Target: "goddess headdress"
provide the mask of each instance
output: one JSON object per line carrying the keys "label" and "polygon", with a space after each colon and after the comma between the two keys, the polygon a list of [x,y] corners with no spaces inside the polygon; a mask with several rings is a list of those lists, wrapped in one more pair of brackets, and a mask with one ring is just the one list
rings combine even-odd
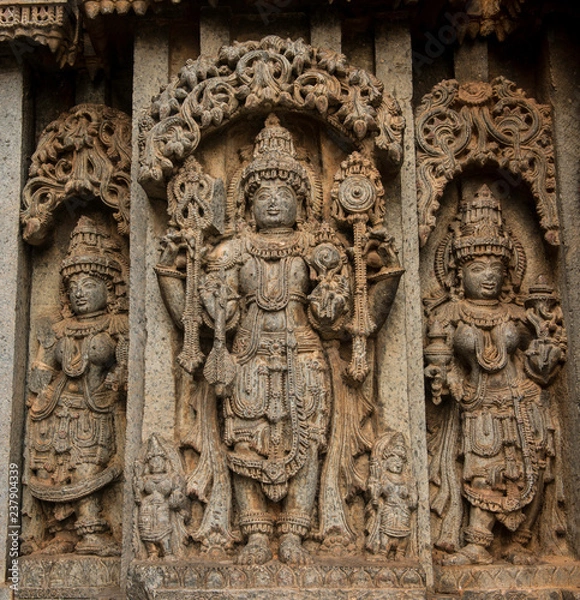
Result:
{"label": "goddess headdress", "polygon": [[502,260],[507,268],[511,284],[517,292],[522,281],[526,266],[526,260],[523,248],[517,239],[507,230],[502,214],[501,204],[487,185],[483,184],[473,195],[462,200],[459,209],[459,215],[451,226],[452,231],[440,244],[436,253],[435,270],[438,281],[444,289],[451,290],[456,287],[459,268],[468,261],[480,256],[493,256]]}
{"label": "goddess headdress", "polygon": [[404,437],[400,432],[387,432],[379,438],[373,447],[371,461],[378,462],[392,456],[398,456],[406,460],[407,458],[407,449]]}
{"label": "goddess headdress", "polygon": [[150,460],[155,457],[159,456],[163,457],[167,459],[167,454],[156,435],[154,433],[150,438],[148,443],[147,450],[145,457],[146,462]]}
{"label": "goddess headdress", "polygon": [[61,276],[61,293],[66,296],[66,286],[69,280],[73,275],[82,273],[99,277],[106,281],[113,295],[109,300],[109,311],[116,312],[122,309],[118,302],[126,292],[126,263],[119,244],[104,229],[92,219],[82,215],[72,233],[67,254],[61,264],[60,270]]}
{"label": "goddess headdress", "polygon": [[514,244],[512,238],[505,230],[500,203],[495,197],[488,186],[484,183],[475,193],[473,197],[461,202],[460,209],[460,221],[459,230],[453,242],[453,251],[456,261],[460,265],[477,256],[496,256],[509,264],[513,258],[514,250]]}

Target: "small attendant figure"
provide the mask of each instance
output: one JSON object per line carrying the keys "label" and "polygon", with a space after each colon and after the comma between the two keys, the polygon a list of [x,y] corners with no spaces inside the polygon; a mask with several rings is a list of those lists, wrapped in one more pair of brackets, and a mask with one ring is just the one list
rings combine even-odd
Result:
{"label": "small attendant figure", "polygon": [[405,471],[407,460],[407,448],[402,434],[389,432],[383,435],[375,444],[372,452],[368,487],[371,497],[367,507],[368,515],[366,549],[375,554],[381,553],[390,558],[401,559],[406,556],[411,529],[412,512],[416,509],[418,499],[415,485]]}
{"label": "small attendant figure", "polygon": [[134,491],[138,510],[137,526],[140,539],[144,544],[149,558],[162,557],[172,561],[178,557],[182,544],[186,541],[187,535],[185,524],[189,518],[186,508],[188,502],[184,492],[184,481],[182,476],[175,472],[167,453],[156,435],[152,435],[149,441],[145,461],[135,461]]}

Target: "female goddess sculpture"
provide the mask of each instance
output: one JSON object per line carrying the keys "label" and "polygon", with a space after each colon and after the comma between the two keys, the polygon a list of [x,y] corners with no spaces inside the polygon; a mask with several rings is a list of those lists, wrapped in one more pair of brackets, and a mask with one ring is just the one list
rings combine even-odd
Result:
{"label": "female goddess sculpture", "polygon": [[[533,526],[541,508],[545,484],[553,479],[554,429],[546,388],[565,358],[566,342],[559,305],[550,287],[540,281],[522,303],[516,296],[526,265],[524,249],[505,228],[500,205],[486,184],[460,204],[460,217],[437,251],[436,272],[446,294],[428,302],[428,345],[425,351],[433,401],[438,405],[446,395],[451,397],[457,408],[450,407],[447,421],[434,435],[431,446],[431,478],[436,493],[432,499],[432,509],[441,516],[437,547],[450,552],[442,562],[446,564],[490,563],[493,559],[489,549],[497,532],[493,526],[499,522],[512,535],[503,556],[513,562],[529,562],[534,558],[526,547],[532,536]],[[468,513],[463,532],[463,546],[459,541],[463,505],[460,495],[467,501]],[[456,478],[460,456],[460,483]]]}
{"label": "female goddess sculpture", "polygon": [[[335,230],[311,220],[313,189],[311,172],[297,160],[291,134],[271,115],[256,140],[253,157],[240,174],[236,222],[233,232],[204,251],[197,294],[203,320],[214,329],[214,343],[203,368],[206,399],[214,393],[223,400],[223,437],[237,510],[239,528],[246,543],[236,558],[242,564],[263,564],[273,557],[270,541],[276,528],[280,536],[278,559],[290,563],[305,563],[309,557],[301,542],[311,529],[320,476],[319,454],[328,443],[328,427],[337,393],[323,341],[344,338],[352,309],[354,291],[345,248]],[[197,270],[190,268],[185,275],[178,265],[185,244],[194,255],[193,233],[185,240],[183,228],[166,235],[164,250],[157,271],[168,308],[178,321],[187,311],[187,287]],[[382,228],[368,235],[366,257],[372,255],[385,268],[389,260],[397,261]],[[371,316],[373,329],[380,325],[388,313],[401,271],[396,263],[396,276],[383,278],[390,294],[382,305],[371,292],[367,306],[380,306]],[[230,353],[225,331],[235,331]],[[185,293],[179,278],[186,277]]]}
{"label": "female goddess sculpture", "polygon": [[29,549],[51,554],[70,552],[111,556],[119,554],[119,549],[110,532],[110,525],[101,513],[101,490],[121,474],[124,439],[124,419],[121,401],[126,382],[127,345],[126,265],[119,246],[96,221],[82,216],[72,234],[68,253],[61,266],[61,314],[55,324],[40,328],[39,350],[31,370],[27,437],[29,474],[28,485],[32,496],[42,501],[48,520],[49,539],[35,540]]}

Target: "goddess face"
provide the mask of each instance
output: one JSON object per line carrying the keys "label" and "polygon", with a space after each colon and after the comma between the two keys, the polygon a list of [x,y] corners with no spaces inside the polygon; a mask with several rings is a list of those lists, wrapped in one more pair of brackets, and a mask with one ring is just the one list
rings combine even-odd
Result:
{"label": "goddess face", "polygon": [[270,229],[284,227],[293,227],[296,223],[298,202],[295,192],[291,187],[279,180],[265,181],[255,193],[253,197],[252,208],[258,230],[265,229]]}
{"label": "goddess face", "polygon": [[71,276],[68,282],[68,294],[73,312],[78,315],[83,315],[93,313],[105,309],[107,305],[108,295],[107,284],[101,279],[94,276],[81,274]]}
{"label": "goddess face", "polygon": [[504,274],[505,270],[502,262],[499,258],[491,256],[481,256],[473,259],[462,266],[462,278],[465,295],[468,299],[481,300],[491,300],[499,298],[504,280]]}

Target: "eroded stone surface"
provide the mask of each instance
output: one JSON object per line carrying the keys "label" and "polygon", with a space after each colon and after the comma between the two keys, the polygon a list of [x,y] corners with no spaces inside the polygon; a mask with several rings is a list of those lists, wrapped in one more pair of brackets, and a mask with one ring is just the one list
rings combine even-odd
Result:
{"label": "eroded stone surface", "polygon": [[[28,240],[51,244],[32,252],[31,330],[21,550],[37,552],[20,558],[19,598],[280,598],[317,599],[441,598],[566,600],[579,596],[578,564],[574,562],[576,465],[572,462],[577,385],[566,386],[566,370],[574,371],[575,319],[567,311],[576,296],[561,272],[560,232],[569,266],[574,264],[573,208],[577,200],[571,136],[575,101],[562,76],[562,37],[549,39],[549,76],[499,61],[497,47],[482,40],[492,32],[499,39],[520,27],[523,1],[444,4],[436,21],[417,27],[413,0],[397,4],[396,19],[385,4],[365,22],[334,5],[326,22],[320,7],[305,7],[308,19],[274,3],[232,25],[222,7],[194,15],[184,6],[155,3],[164,18],[145,15],[136,26],[133,85],[133,165],[129,177],[128,120],[114,108],[77,106],[89,89],[116,106],[120,88],[104,86],[98,65],[130,65],[128,37],[108,45],[124,21],[97,15],[155,6],[145,1],[84,2],[84,14],[58,12],[66,3],[12,3],[0,0],[0,36],[16,55],[27,36],[56,51],[60,61],[79,54],[76,100],[62,106],[37,96],[37,124],[53,122],[34,155],[23,208]],[[102,427],[101,452],[120,448],[115,460],[88,461],[89,444],[74,444],[69,424],[82,421],[85,434],[98,419],[82,402],[92,402],[96,388],[72,389],[85,379],[75,360],[44,360],[37,349],[50,350],[52,337],[93,368],[99,361],[83,348],[97,322],[71,297],[71,273],[61,277],[70,231],[97,212],[110,233],[130,234],[132,312],[123,342],[107,329],[116,347],[98,365],[114,388],[117,366],[128,367],[127,427]],[[62,309],[68,293],[70,310],[64,334],[38,317]],[[423,378],[421,297],[428,303]],[[558,137],[553,139],[547,97],[554,98]],[[456,38],[480,36],[476,44],[456,50]],[[350,63],[340,50],[363,59],[367,72]],[[68,23],[88,24],[68,41]],[[34,217],[47,216],[35,241]],[[41,444],[54,424],[62,435]],[[17,159],[8,163],[10,183],[18,170]],[[110,481],[90,487],[104,473],[114,473]],[[49,548],[91,553],[46,554]],[[296,30],[312,41],[285,39]],[[49,57],[36,45],[28,58]],[[555,173],[565,193],[565,200],[556,195]],[[114,403],[123,412],[124,389]],[[422,384],[428,400],[425,426]],[[229,44],[234,29],[243,41]]]}

